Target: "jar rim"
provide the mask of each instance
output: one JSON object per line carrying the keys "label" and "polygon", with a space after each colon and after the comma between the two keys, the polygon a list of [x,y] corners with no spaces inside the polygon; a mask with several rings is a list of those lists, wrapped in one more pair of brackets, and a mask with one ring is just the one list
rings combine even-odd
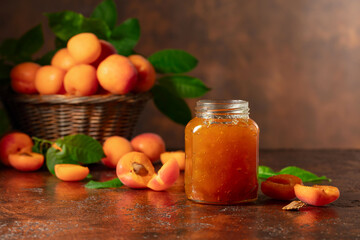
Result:
{"label": "jar rim", "polygon": [[225,118],[248,118],[249,110],[248,102],[243,100],[223,99],[218,99],[212,100],[208,99],[205,99],[197,101],[195,109],[196,113],[196,116],[204,118],[210,118],[214,117]]}

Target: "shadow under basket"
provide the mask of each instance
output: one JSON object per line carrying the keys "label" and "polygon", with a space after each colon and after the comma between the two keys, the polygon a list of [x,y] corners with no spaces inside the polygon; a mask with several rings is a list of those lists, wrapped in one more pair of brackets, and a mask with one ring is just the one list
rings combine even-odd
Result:
{"label": "shadow under basket", "polygon": [[0,93],[4,106],[8,113],[11,122],[14,128],[30,135],[50,140],[55,140],[61,137],[72,134],[85,134],[94,138],[102,143],[106,138],[116,135],[130,139],[139,117],[146,103],[151,97],[150,92],[124,95],[97,95],[82,97],[59,95],[21,95],[8,91]]}

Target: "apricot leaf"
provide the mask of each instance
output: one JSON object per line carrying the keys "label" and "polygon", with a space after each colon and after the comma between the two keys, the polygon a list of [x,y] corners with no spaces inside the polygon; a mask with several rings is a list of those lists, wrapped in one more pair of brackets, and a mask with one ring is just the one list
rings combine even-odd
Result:
{"label": "apricot leaf", "polygon": [[62,40],[65,41],[69,40],[71,37],[79,33],[85,32],[89,32],[93,33],[99,37],[99,38],[106,39],[110,36],[110,30],[104,21],[100,19],[86,18],[82,14],[70,11],[60,11],[62,12],[50,13],[45,13],[49,21],[49,26],[56,36],[57,37]]}
{"label": "apricot leaf", "polygon": [[157,108],[164,114],[177,123],[185,125],[192,119],[191,112],[186,102],[181,98],[175,94],[174,94],[166,88],[160,85],[155,85],[151,90],[153,96],[153,100]]}
{"label": "apricot leaf", "polygon": [[104,155],[105,157],[102,147],[100,143],[91,137],[83,134],[72,135],[66,136],[62,139],[58,139],[55,144],[62,149],[65,145],[67,149],[71,158],[79,163],[88,164],[99,162]]}
{"label": "apricot leaf", "polygon": [[45,54],[40,58],[35,61],[36,62],[41,65],[49,65],[51,64],[51,60],[54,55],[57,51],[58,50],[52,50],[50,51]]}
{"label": "apricot leaf", "polygon": [[180,75],[176,75],[172,76],[166,76],[159,79],[158,80],[158,81],[160,85],[165,87],[169,90],[183,98],[194,98],[199,97],[203,95],[210,90],[200,79],[188,76]]}
{"label": "apricot leaf", "polygon": [[95,181],[91,180],[84,186],[87,188],[94,189],[111,188],[116,188],[120,187],[124,185],[118,178],[114,178],[114,179],[108,181],[102,182]]}
{"label": "apricot leaf", "polygon": [[113,44],[119,54],[127,56],[133,53],[133,49],[136,45],[137,44],[140,37],[140,25],[138,19],[134,18],[130,18],[130,19],[125,20],[122,24],[116,27],[113,31],[109,40],[110,43]]}
{"label": "apricot leaf", "polygon": [[31,56],[36,52],[43,46],[44,41],[41,23],[27,32],[18,40],[16,48],[16,53],[20,55],[21,57],[31,59]]}
{"label": "apricot leaf", "polygon": [[191,70],[197,66],[198,60],[193,56],[185,51],[181,50],[173,49],[166,49],[157,52],[151,55],[148,59],[152,64],[158,73],[183,73],[187,72]]}
{"label": "apricot leaf", "polygon": [[258,177],[261,178],[266,179],[269,177],[281,174],[288,174],[296,176],[300,178],[304,182],[314,182],[326,180],[326,181],[330,181],[332,180],[326,177],[327,176],[322,176],[320,177],[306,170],[293,166],[286,167],[282,169],[278,172],[273,171],[272,169],[266,166],[259,166],[258,171]]}
{"label": "apricot leaf", "polygon": [[112,0],[105,0],[98,4],[91,15],[91,18],[94,18],[101,19],[107,24],[110,29],[113,29],[115,26],[117,19],[117,14],[116,5],[114,1]]}

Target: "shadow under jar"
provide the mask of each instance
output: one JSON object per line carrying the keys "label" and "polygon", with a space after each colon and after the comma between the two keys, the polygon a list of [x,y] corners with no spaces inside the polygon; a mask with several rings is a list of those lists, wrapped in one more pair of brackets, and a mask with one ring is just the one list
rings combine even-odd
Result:
{"label": "shadow under jar", "polygon": [[185,152],[186,156],[185,179],[185,191],[188,199],[192,200],[198,203],[228,205],[254,201],[257,199],[258,183],[257,176],[259,145],[259,129],[257,125],[249,116],[248,102],[241,100],[199,100],[196,105],[196,117],[189,122],[185,129]]}

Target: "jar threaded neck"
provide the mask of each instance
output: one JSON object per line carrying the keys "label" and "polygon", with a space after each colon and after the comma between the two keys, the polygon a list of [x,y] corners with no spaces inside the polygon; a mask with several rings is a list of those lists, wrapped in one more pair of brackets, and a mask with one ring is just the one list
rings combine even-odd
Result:
{"label": "jar threaded neck", "polygon": [[210,119],[208,118],[223,119],[235,119],[239,118],[244,119],[249,119],[249,109],[247,101],[239,100],[199,100],[196,104],[195,111],[196,117],[201,118]]}

